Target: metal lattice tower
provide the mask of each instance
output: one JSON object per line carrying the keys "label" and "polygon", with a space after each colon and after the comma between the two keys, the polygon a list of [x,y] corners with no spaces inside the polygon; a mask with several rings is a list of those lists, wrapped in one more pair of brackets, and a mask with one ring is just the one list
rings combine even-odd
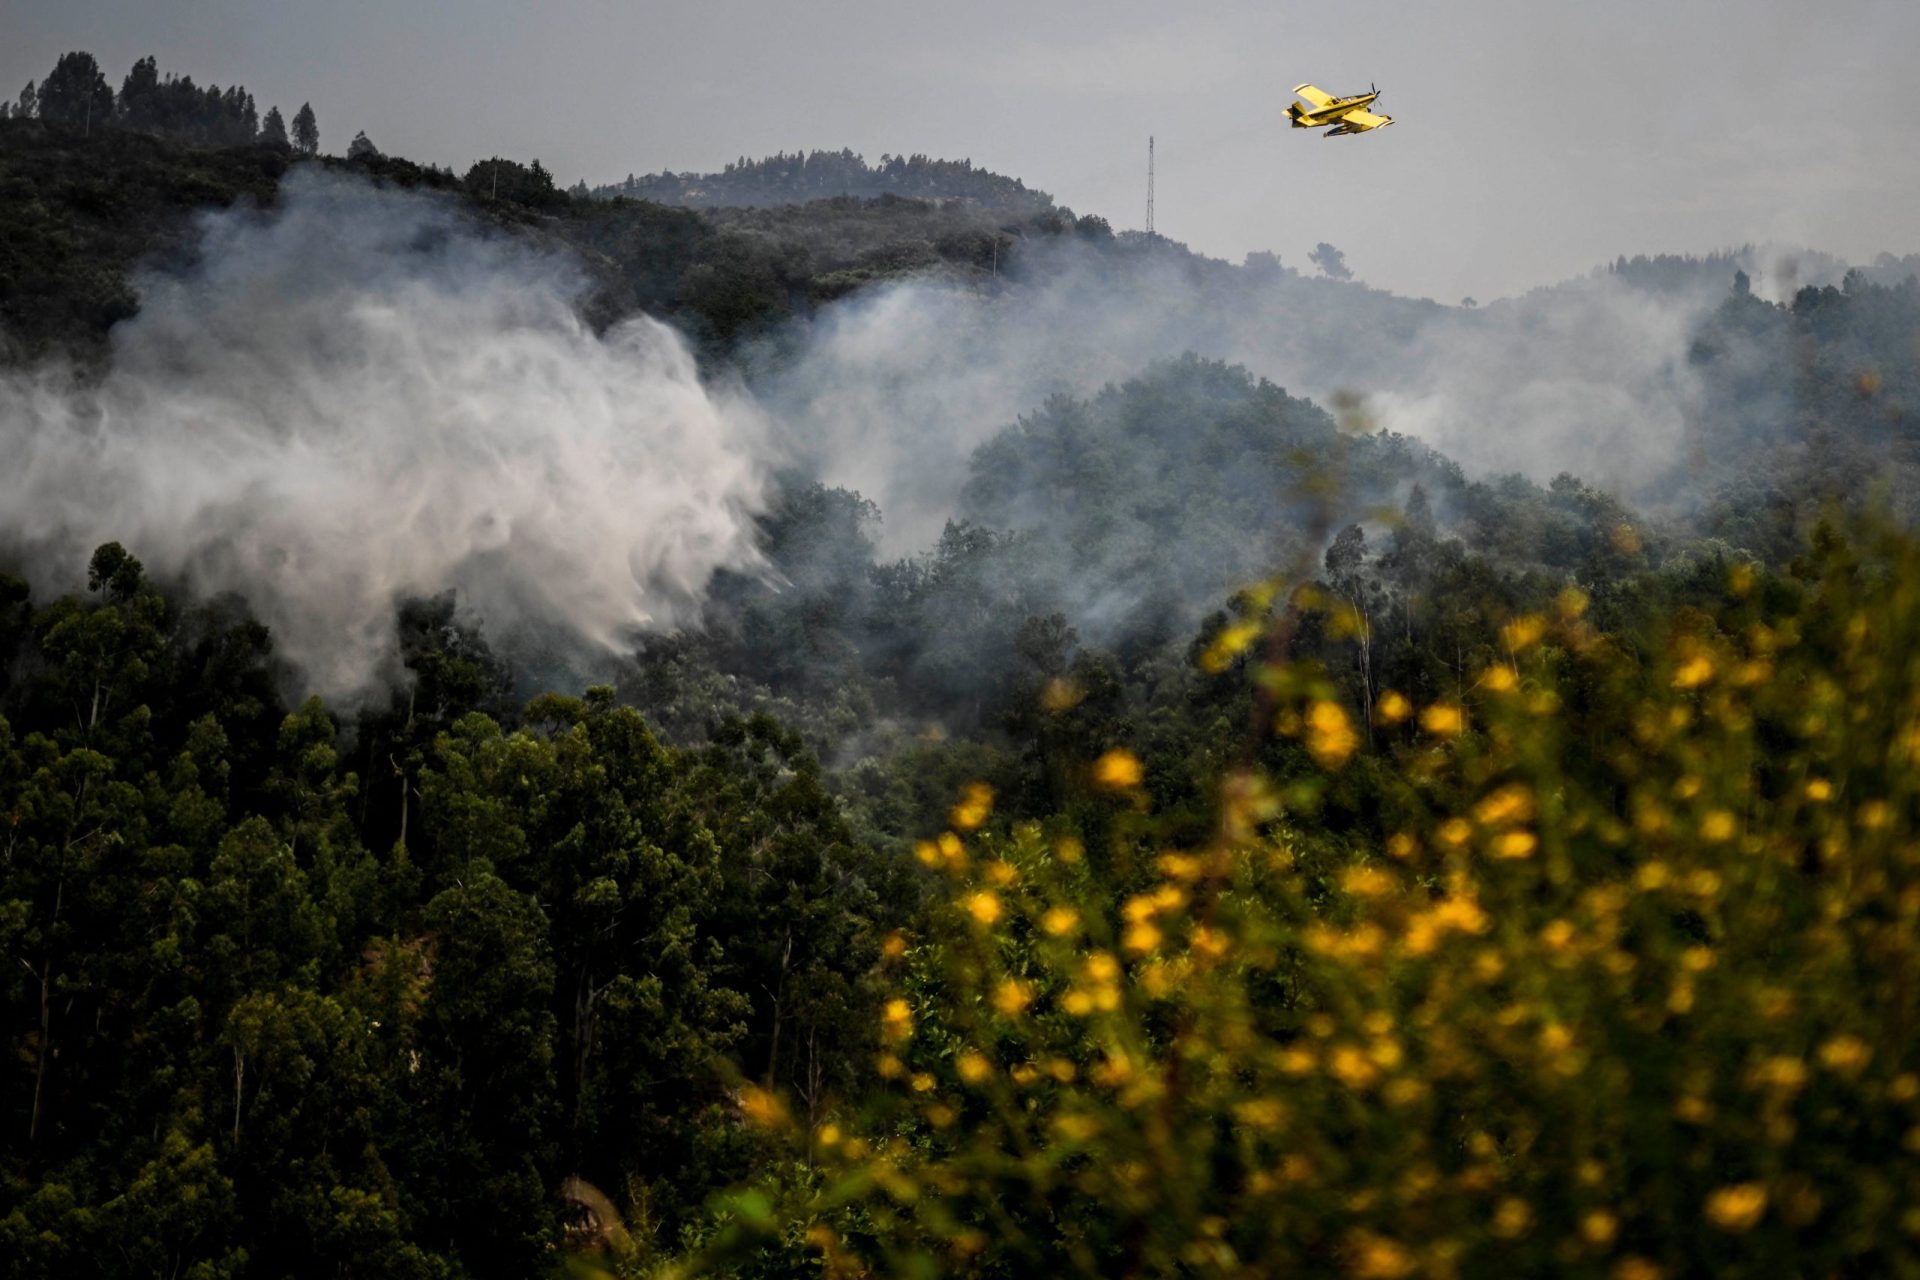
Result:
{"label": "metal lattice tower", "polygon": [[1155,185],[1154,138],[1150,134],[1149,146],[1145,231],[1150,240],[1155,234]]}

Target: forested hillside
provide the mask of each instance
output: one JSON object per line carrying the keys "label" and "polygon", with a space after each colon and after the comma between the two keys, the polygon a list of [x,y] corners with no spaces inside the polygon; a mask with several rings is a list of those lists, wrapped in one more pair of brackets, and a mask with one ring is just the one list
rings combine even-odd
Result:
{"label": "forested hillside", "polygon": [[816,153],[571,195],[539,164],[489,157],[458,173],[360,147],[322,155],[310,108],[277,135],[242,89],[203,89],[139,63],[117,95],[75,54],[0,123],[0,508],[0,990],[10,1053],[0,1085],[0,1251],[19,1275],[1487,1275],[1899,1275],[1920,1265],[1915,682],[1920,286],[1897,258],[1787,289],[1774,251],[1627,261],[1523,298],[1454,309],[1336,278],[1256,255],[1236,266],[1110,226],[970,165]]}
{"label": "forested hillside", "polygon": [[1053,205],[1050,195],[1029,189],[1019,180],[975,168],[970,161],[944,161],[922,155],[904,156],[883,155],[878,164],[868,165],[862,157],[846,149],[837,152],[815,151],[748,160],[744,156],[712,174],[650,174],[591,189],[595,198],[623,197],[698,208],[779,206],[840,197],[870,198],[886,195],[937,201],[962,201],[1017,214],[1040,213]]}

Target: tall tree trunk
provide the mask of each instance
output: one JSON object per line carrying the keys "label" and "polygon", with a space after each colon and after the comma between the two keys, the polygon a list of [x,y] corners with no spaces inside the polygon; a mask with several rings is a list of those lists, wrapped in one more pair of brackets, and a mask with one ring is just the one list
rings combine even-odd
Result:
{"label": "tall tree trunk", "polygon": [[778,979],[774,993],[773,1021],[771,1032],[769,1056],[766,1071],[766,1088],[771,1090],[774,1085],[782,1027],[784,986],[789,965],[792,943],[791,924],[786,932]]}
{"label": "tall tree trunk", "polygon": [[51,1004],[50,999],[51,957],[50,950],[39,975],[40,989],[40,1030],[37,1056],[35,1084],[30,1116],[29,1143],[35,1142],[42,1108],[42,1101],[47,1064],[51,1056]]}
{"label": "tall tree trunk", "polygon": [[234,1103],[232,1129],[232,1142],[237,1148],[240,1136],[240,1132],[245,1069],[245,1057],[240,1045],[236,1042],[233,1047],[234,1069]]}

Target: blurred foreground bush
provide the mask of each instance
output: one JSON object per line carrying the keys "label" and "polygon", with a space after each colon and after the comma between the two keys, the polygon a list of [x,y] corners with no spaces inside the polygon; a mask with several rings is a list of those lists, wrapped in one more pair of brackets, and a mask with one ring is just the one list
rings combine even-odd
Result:
{"label": "blurred foreground bush", "polygon": [[1275,662],[1257,669],[1273,724],[1299,738],[1323,772],[1372,769],[1380,836],[1359,852],[1315,828],[1312,779],[1275,780],[1248,769],[1226,780],[1216,834],[1199,847],[1162,848],[1136,759],[1120,750],[1093,764],[1088,783],[1121,801],[1113,832],[1095,843],[1032,825],[994,836],[984,788],[960,798],[950,831],[920,850],[950,890],[920,935],[891,941],[878,1055],[885,1096],[808,1130],[773,1095],[748,1090],[746,1113],[795,1144],[791,1176],[734,1201],[689,1270],[845,1275],[1479,1276],[1902,1275],[1920,1274],[1920,837],[1920,551],[1892,534],[1826,535],[1787,577],[1734,566],[1718,607],[1673,618],[1668,633],[1640,649],[1591,629],[1578,591],[1503,630],[1507,653],[1458,702],[1416,707],[1386,690],[1376,702],[1380,751],[1359,753],[1361,727],[1316,672]]}

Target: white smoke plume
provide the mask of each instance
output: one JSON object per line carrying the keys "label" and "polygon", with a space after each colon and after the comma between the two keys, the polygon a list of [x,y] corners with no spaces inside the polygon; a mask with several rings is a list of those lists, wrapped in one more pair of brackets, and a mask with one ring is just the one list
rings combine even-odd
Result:
{"label": "white smoke plume", "polygon": [[817,317],[799,356],[755,381],[756,390],[792,429],[797,447],[826,481],[857,489],[881,506],[886,550],[903,553],[927,547],[956,506],[973,448],[1058,391],[1082,396],[1184,351],[1237,363],[1295,393],[1327,403],[1337,390],[1363,394],[1375,426],[1414,436],[1442,450],[1475,474],[1519,472],[1544,482],[1564,469],[1631,498],[1684,463],[1687,420],[1698,392],[1687,363],[1689,334],[1732,283],[1659,295],[1601,275],[1477,310],[1452,308],[1280,270],[1243,269],[1173,254],[1067,246],[1034,250],[1021,277],[987,292],[944,281],[910,281],[851,298]]}
{"label": "white smoke plume", "polygon": [[492,630],[528,622],[564,629],[577,644],[615,649],[634,629],[670,625],[691,615],[716,569],[755,569],[752,516],[764,509],[773,452],[764,420],[745,398],[703,384],[689,349],[668,327],[642,317],[597,337],[573,309],[585,281],[565,260],[469,224],[450,203],[301,171],[290,177],[271,211],[230,211],[205,218],[203,264],[185,275],[145,278],[141,313],[114,332],[112,365],[93,386],[57,367],[0,380],[0,539],[48,583],[70,585],[97,543],[118,539],[160,576],[184,578],[195,591],[243,593],[312,691],[352,700],[392,673],[396,600],[452,587]]}

